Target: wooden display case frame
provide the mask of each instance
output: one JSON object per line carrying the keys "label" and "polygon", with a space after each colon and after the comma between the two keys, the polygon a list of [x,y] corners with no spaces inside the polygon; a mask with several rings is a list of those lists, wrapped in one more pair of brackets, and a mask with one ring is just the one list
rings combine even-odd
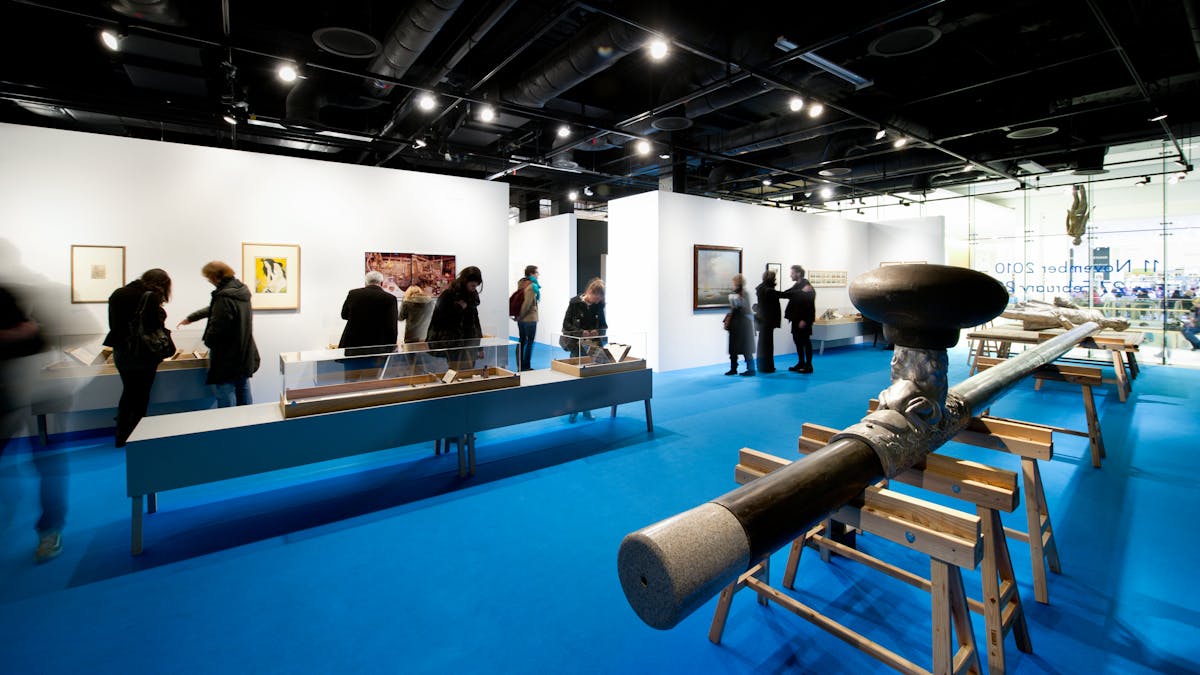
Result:
{"label": "wooden display case frame", "polygon": [[585,377],[645,369],[646,365],[645,358],[627,357],[618,363],[595,364],[592,356],[579,357],[551,360],[551,369],[577,377]]}
{"label": "wooden display case frame", "polygon": [[[284,417],[288,418],[405,402],[519,386],[520,375],[511,371],[493,366],[484,368],[458,371],[458,379],[448,383],[443,382],[444,373],[431,373],[401,377],[315,386],[286,390],[281,394],[280,403]],[[478,379],[470,379],[479,375],[484,375]]]}

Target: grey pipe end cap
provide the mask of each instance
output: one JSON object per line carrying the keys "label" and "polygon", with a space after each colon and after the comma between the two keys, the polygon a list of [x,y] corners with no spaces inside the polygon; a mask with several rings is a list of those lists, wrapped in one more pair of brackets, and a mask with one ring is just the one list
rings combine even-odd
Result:
{"label": "grey pipe end cap", "polygon": [[712,503],[707,503],[627,535],[622,541],[618,556],[618,575],[628,602],[640,618],[651,627],[665,630],[673,627],[705,603],[749,567],[750,552],[748,538],[740,522],[725,507]]}

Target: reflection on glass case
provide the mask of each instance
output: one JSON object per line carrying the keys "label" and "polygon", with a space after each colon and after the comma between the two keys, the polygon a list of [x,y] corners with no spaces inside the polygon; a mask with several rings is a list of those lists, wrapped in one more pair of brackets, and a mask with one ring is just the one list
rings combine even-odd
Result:
{"label": "reflection on glass case", "polygon": [[561,357],[551,360],[551,369],[580,377],[643,369],[646,367],[645,354],[646,332],[609,329],[595,334],[586,330],[584,335],[554,335],[554,340],[563,351]]}
{"label": "reflection on glass case", "polygon": [[520,376],[506,368],[510,341],[502,338],[483,338],[464,341],[410,344],[280,353],[280,364],[283,386],[281,405],[285,418],[516,386],[520,385]]}
{"label": "reflection on glass case", "polygon": [[[112,348],[103,345],[104,334],[48,336],[50,361],[42,371],[47,375],[57,377],[75,377],[114,374],[118,372],[112,360]],[[158,371],[191,368],[206,368],[208,351],[202,340],[203,331],[198,330],[172,332],[172,336],[177,348],[176,355],[160,363]]]}

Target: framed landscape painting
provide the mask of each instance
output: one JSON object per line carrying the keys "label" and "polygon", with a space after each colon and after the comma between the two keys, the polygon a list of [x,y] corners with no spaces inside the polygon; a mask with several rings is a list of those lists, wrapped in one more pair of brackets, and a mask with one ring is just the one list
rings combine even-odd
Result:
{"label": "framed landscape painting", "polygon": [[285,244],[244,243],[242,245],[242,280],[251,290],[251,308],[255,310],[292,310],[300,308],[300,245]]}
{"label": "framed landscape painting", "polygon": [[125,246],[71,245],[71,303],[106,303],[111,293],[125,284]]}
{"label": "framed landscape painting", "polygon": [[742,249],[737,247],[702,245],[694,245],[693,310],[727,308],[729,304],[728,296],[732,291],[732,277],[742,272]]}

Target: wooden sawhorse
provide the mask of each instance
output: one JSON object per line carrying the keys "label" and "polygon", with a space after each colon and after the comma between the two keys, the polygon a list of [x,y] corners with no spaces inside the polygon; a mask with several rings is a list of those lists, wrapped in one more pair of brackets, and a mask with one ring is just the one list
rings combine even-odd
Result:
{"label": "wooden sawhorse", "polygon": [[[1073,366],[1051,363],[1034,370],[1032,376],[1035,380],[1035,390],[1040,390],[1042,383],[1046,381],[1056,381],[1079,385],[1081,388],[1087,427],[1086,431],[1042,425],[1057,432],[1088,438],[1092,464],[1096,469],[1101,467],[1102,459],[1107,456],[1092,388],[1103,384],[1102,372],[1099,368],[1080,366]],[[981,357],[976,360],[981,371],[1003,362],[1003,359]]]}
{"label": "wooden sawhorse", "polygon": [[[861,506],[844,506],[830,515],[832,519],[930,556],[930,589],[932,610],[932,670],[925,669],[779,590],[769,585],[769,558],[760,561],[722,591],[710,630],[709,640],[719,644],[734,595],[742,588],[749,587],[757,593],[760,605],[774,602],[901,672],[949,674],[982,672],[961,574],[961,568],[974,569],[983,557],[983,535],[979,518],[872,485],[863,492]],[[776,468],[788,464],[787,460],[744,448],[736,473],[740,483],[765,475],[762,469],[772,465]],[[817,525],[801,539],[819,536],[825,525]]]}

